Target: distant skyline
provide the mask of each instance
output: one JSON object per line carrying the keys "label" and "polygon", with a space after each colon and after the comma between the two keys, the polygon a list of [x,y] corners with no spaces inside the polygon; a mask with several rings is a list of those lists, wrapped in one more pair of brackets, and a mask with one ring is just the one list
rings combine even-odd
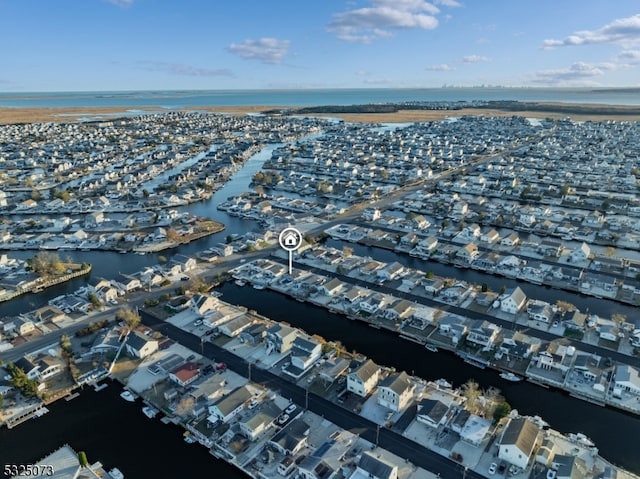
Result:
{"label": "distant skyline", "polygon": [[640,5],[636,2],[615,2],[600,0],[542,0],[535,2],[504,0],[483,1],[473,0],[307,0],[236,0],[229,2],[186,0],[179,2],[167,0],[0,0],[0,37],[3,66],[0,70],[0,92],[54,91],[189,90],[348,88],[427,88],[444,86],[573,87],[640,87]]}

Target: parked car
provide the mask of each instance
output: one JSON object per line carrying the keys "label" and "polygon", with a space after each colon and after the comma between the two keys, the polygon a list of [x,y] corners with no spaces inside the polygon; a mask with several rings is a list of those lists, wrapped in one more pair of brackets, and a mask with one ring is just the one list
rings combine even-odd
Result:
{"label": "parked car", "polygon": [[248,407],[249,409],[253,409],[258,406],[260,402],[257,400],[252,400]]}
{"label": "parked car", "polygon": [[297,408],[296,404],[291,404],[285,409],[285,413],[288,414],[290,414],[294,412]]}
{"label": "parked car", "polygon": [[496,473],[498,466],[495,462],[493,463],[491,463],[488,469],[488,474],[493,475]]}
{"label": "parked car", "polygon": [[283,415],[279,417],[277,421],[280,425],[284,424],[289,420],[290,416],[287,414],[283,414]]}

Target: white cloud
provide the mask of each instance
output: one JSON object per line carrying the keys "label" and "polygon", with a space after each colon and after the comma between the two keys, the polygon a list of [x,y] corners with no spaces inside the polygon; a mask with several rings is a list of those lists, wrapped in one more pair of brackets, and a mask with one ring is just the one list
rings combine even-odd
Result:
{"label": "white cloud", "polygon": [[476,63],[485,62],[489,60],[487,57],[479,55],[468,55],[463,57],[462,59],[463,63]]}
{"label": "white cloud", "polygon": [[447,64],[440,64],[438,65],[433,65],[429,67],[427,67],[427,70],[434,71],[444,72],[456,70],[453,67]]}
{"label": "white cloud", "polygon": [[434,0],[435,5],[442,5],[448,7],[458,7],[462,6],[458,1],[454,0]]}
{"label": "white cloud", "polygon": [[103,0],[106,1],[106,2],[119,7],[124,8],[128,8],[132,6],[134,2],[134,0]]}
{"label": "white cloud", "polygon": [[334,14],[332,19],[327,28],[341,40],[353,42],[369,43],[378,39],[392,36],[394,30],[411,29],[431,30],[438,26],[438,19],[434,16],[440,12],[439,8],[434,5],[423,0],[370,0],[371,6]]}
{"label": "white cloud", "polygon": [[291,43],[287,40],[280,40],[273,38],[262,38],[257,40],[252,40],[248,39],[239,44],[233,43],[228,47],[228,51],[245,59],[258,60],[270,64],[279,64],[287,54]]}
{"label": "white cloud", "polygon": [[640,50],[625,50],[621,52],[616,56],[617,60],[625,62],[629,64],[640,64]]}
{"label": "white cloud", "polygon": [[227,69],[212,69],[202,68],[180,63],[161,62],[153,61],[142,61],[138,63],[143,69],[151,71],[160,71],[183,76],[213,77],[216,76],[233,76],[233,73]]}
{"label": "white cloud", "polygon": [[627,46],[640,43],[640,13],[626,18],[617,19],[596,30],[587,30],[577,31],[568,36],[563,39],[548,39],[544,41],[543,47],[548,49],[556,47],[595,44],[617,44]]}
{"label": "white cloud", "polygon": [[584,62],[577,62],[566,68],[542,70],[535,73],[532,82],[541,84],[561,86],[562,85],[590,85],[594,84],[592,80],[605,74],[606,71],[614,70],[618,67],[614,64],[608,63],[602,63],[596,64]]}

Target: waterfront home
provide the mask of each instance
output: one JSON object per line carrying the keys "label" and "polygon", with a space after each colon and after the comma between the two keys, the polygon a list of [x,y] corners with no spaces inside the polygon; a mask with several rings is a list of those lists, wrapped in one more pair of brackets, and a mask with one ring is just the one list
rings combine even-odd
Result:
{"label": "waterfront home", "polygon": [[244,314],[223,323],[219,327],[219,332],[223,334],[228,337],[232,338],[238,336],[242,331],[254,323],[254,318]]}
{"label": "waterfront home", "polygon": [[506,236],[500,240],[500,245],[502,246],[513,247],[519,244],[520,243],[520,239],[517,233],[513,232]]}
{"label": "waterfront home", "polygon": [[611,322],[606,324],[600,324],[598,327],[598,333],[600,338],[608,341],[617,342],[620,338],[619,336],[621,332],[618,326],[615,323]]}
{"label": "waterfront home", "polygon": [[26,374],[27,378],[31,380],[37,380],[40,376],[40,365],[32,361],[26,357],[22,357],[14,363],[16,367],[20,369]]}
{"label": "waterfront home", "polygon": [[392,262],[386,266],[376,271],[376,281],[379,283],[396,279],[404,270],[404,266],[397,262]]}
{"label": "waterfront home", "polygon": [[43,381],[48,379],[60,373],[64,370],[66,366],[64,360],[61,358],[49,355],[50,354],[45,354],[37,357],[38,375],[39,380]]}
{"label": "waterfront home", "polygon": [[555,471],[555,475],[556,479],[572,479],[588,477],[589,470],[584,459],[573,455],[566,455],[556,454],[552,460],[551,469]]}
{"label": "waterfront home", "polygon": [[485,232],[480,235],[480,241],[485,242],[491,244],[497,243],[500,241],[500,237],[498,232],[494,229],[490,229],[490,230]]}
{"label": "waterfront home", "polygon": [[500,329],[500,327],[485,320],[471,320],[466,338],[467,341],[482,347],[485,350],[489,350],[493,347],[494,343],[497,339]]}
{"label": "waterfront home", "polygon": [[459,431],[460,439],[465,442],[475,447],[479,447],[483,442],[485,438],[489,433],[493,425],[491,420],[472,414],[468,414],[468,416],[462,427]]}
{"label": "waterfront home", "polygon": [[358,303],[358,309],[363,313],[371,315],[377,312],[381,308],[382,308],[386,301],[384,295],[377,293],[373,293]]}
{"label": "waterfront home", "polygon": [[396,412],[403,410],[411,401],[414,397],[415,385],[408,374],[404,372],[391,374],[379,382],[377,394],[377,403],[382,406]]}
{"label": "waterfront home", "polygon": [[527,303],[526,309],[529,319],[536,321],[542,322],[549,323],[554,316],[555,313],[552,306],[548,303],[538,300],[532,300]]}
{"label": "waterfront home", "polygon": [[501,330],[502,341],[496,354],[498,360],[503,356],[501,355],[506,355],[508,359],[514,358],[527,359],[533,354],[537,352],[541,344],[541,339],[527,335],[519,331],[507,330]]}
{"label": "waterfront home", "polygon": [[337,477],[337,473],[341,472],[347,454],[354,444],[358,437],[352,433],[342,430],[333,433],[325,439],[323,443],[299,462],[298,473],[301,479],[327,479],[331,477]]}
{"label": "waterfront home", "polygon": [[195,381],[199,376],[200,371],[198,365],[192,362],[187,362],[171,370],[168,375],[169,380],[177,384],[182,387],[186,387]]}
{"label": "waterfront home", "polygon": [[532,358],[534,366],[548,371],[555,370],[566,373],[570,367],[575,353],[575,347],[563,344],[556,340],[549,343],[543,343],[540,347],[538,353]]}
{"label": "waterfront home", "polygon": [[302,418],[297,418],[289,423],[270,439],[269,444],[272,447],[282,454],[292,456],[296,454],[307,445],[310,431],[310,426]]}
{"label": "waterfront home", "polygon": [[196,293],[189,301],[189,307],[193,313],[200,317],[204,317],[207,313],[215,311],[219,305],[219,301],[211,295],[205,294]]}
{"label": "waterfront home", "polygon": [[279,353],[288,353],[292,348],[295,340],[298,334],[298,330],[289,326],[282,324],[275,324],[267,329],[265,339],[269,346]]}
{"label": "waterfront home", "polygon": [[613,372],[610,360],[597,355],[583,352],[578,352],[573,363],[572,370],[579,374],[587,381],[592,384],[592,390],[604,393],[608,386],[608,374]]}
{"label": "waterfront home", "polygon": [[438,332],[443,335],[450,338],[453,345],[457,345],[462,338],[468,331],[468,326],[466,318],[456,315],[448,314],[439,320],[438,327]]}
{"label": "waterfront home", "polygon": [[569,255],[569,261],[577,263],[581,263],[589,259],[591,255],[591,251],[590,246],[583,242],[573,250],[571,252]]}
{"label": "waterfront home", "polygon": [[361,456],[356,469],[349,479],[398,479],[398,465],[392,463],[383,458],[368,451],[364,451]]}
{"label": "waterfront home", "polygon": [[267,327],[264,322],[255,323],[255,322],[244,329],[243,329],[239,336],[241,342],[254,346],[262,342],[266,335]]}
{"label": "waterfront home", "polygon": [[291,364],[289,368],[285,369],[285,372],[295,377],[299,377],[311,368],[320,358],[322,354],[322,344],[313,337],[307,337],[297,336],[292,343],[291,354]]}
{"label": "waterfront home", "polygon": [[101,330],[96,337],[90,350],[90,353],[115,353],[121,346],[120,340],[121,334],[120,328],[118,326]]}
{"label": "waterfront home", "polygon": [[32,320],[25,317],[18,317],[13,321],[14,327],[14,332],[21,336],[29,334],[36,330],[36,326]]}
{"label": "waterfront home", "polygon": [[149,356],[158,350],[159,346],[159,342],[156,340],[138,331],[134,331],[128,335],[126,342],[126,349],[128,354],[139,359],[143,359]]}
{"label": "waterfront home", "polygon": [[623,391],[640,397],[640,371],[636,368],[626,364],[619,364],[615,367],[614,384],[614,390],[613,394],[621,398],[621,392]]}
{"label": "waterfront home", "polygon": [[332,297],[337,295],[345,288],[345,284],[337,278],[332,278],[332,279],[320,286],[319,289],[323,295]]}
{"label": "waterfront home", "polygon": [[210,422],[221,421],[226,424],[237,415],[244,410],[246,403],[253,397],[251,391],[245,386],[240,386],[219,400],[209,407],[209,414],[208,421]]}
{"label": "waterfront home", "polygon": [[240,419],[238,423],[240,431],[243,435],[251,441],[255,441],[258,437],[274,425],[274,420],[280,415],[281,411],[272,401],[262,402],[259,408],[256,408],[253,412]]}
{"label": "waterfront home", "polygon": [[382,371],[380,367],[371,360],[368,359],[350,372],[347,377],[347,390],[361,397],[367,397],[374,389],[377,385]]}
{"label": "waterfront home", "polygon": [[413,311],[414,303],[405,299],[398,299],[385,307],[384,314],[384,318],[393,321],[400,320],[404,319],[411,315],[412,311]]}
{"label": "waterfront home", "polygon": [[370,293],[364,289],[357,286],[352,286],[340,295],[342,301],[348,304],[352,305],[358,302],[361,298],[365,297]]}
{"label": "waterfront home", "polygon": [[476,260],[480,253],[477,245],[473,243],[468,243],[463,247],[459,249],[456,253],[456,257],[469,264]]}
{"label": "waterfront home", "polygon": [[142,287],[142,285],[139,279],[132,276],[122,274],[118,274],[112,281],[112,284],[118,289],[126,293],[131,292]]}
{"label": "waterfront home", "polygon": [[449,407],[441,401],[433,399],[422,399],[417,405],[417,413],[416,417],[417,421],[432,428],[437,428],[445,424],[448,419]]}
{"label": "waterfront home", "polygon": [[498,458],[499,458],[522,469],[526,469],[532,454],[539,442],[540,428],[528,419],[523,417],[517,417],[510,420],[508,424],[505,428],[499,442]]}
{"label": "waterfront home", "polygon": [[444,281],[439,278],[425,278],[422,280],[422,284],[426,292],[432,294],[430,295],[435,295],[439,293],[444,287]]}
{"label": "waterfront home", "polygon": [[525,306],[527,299],[526,294],[518,287],[507,289],[501,297],[500,302],[500,307],[501,311],[512,314],[516,314]]}
{"label": "waterfront home", "polygon": [[437,238],[433,237],[428,237],[418,241],[418,242],[413,249],[410,254],[414,254],[419,256],[424,255],[428,256],[437,248],[438,242]]}
{"label": "waterfront home", "polygon": [[318,375],[327,385],[332,383],[346,372],[349,368],[349,361],[344,358],[335,358],[333,359],[328,359],[320,366]]}
{"label": "waterfront home", "polygon": [[553,257],[559,257],[564,249],[563,245],[559,242],[554,240],[544,239],[546,240],[542,240],[537,249],[538,253],[544,256]]}

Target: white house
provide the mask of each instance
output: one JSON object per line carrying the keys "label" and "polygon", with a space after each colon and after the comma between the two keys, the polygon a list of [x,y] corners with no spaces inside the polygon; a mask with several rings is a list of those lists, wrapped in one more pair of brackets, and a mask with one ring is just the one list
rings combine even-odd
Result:
{"label": "white house", "polygon": [[252,392],[245,386],[241,386],[219,400],[214,404],[209,407],[209,421],[214,422],[217,420],[227,423],[244,409],[245,403],[252,398]]}
{"label": "white house", "polygon": [[185,387],[194,382],[199,376],[199,369],[196,363],[188,362],[179,366],[170,372],[168,376],[170,380],[174,382],[183,387]]}
{"label": "white house", "polygon": [[449,411],[449,407],[441,401],[433,399],[423,399],[418,403],[417,410],[417,415],[416,417],[417,421],[430,427],[435,428],[445,424],[447,420],[447,414]]}
{"label": "white house", "polygon": [[583,243],[577,247],[570,254],[570,261],[580,263],[585,261],[589,259],[591,252],[589,245],[588,246],[585,242],[581,242]]}
{"label": "white house", "polygon": [[378,387],[377,400],[378,404],[396,412],[403,410],[410,402],[414,395],[415,389],[415,385],[404,371],[396,374],[392,374],[381,381]]}
{"label": "white house", "polygon": [[522,469],[526,469],[529,461],[538,441],[538,437],[540,432],[540,428],[528,419],[523,417],[512,418],[506,427],[500,440],[498,455],[499,458]]}
{"label": "white house", "polygon": [[322,344],[316,340],[310,337],[297,336],[293,341],[291,353],[291,365],[301,371],[301,374],[306,371],[318,361],[322,354]]}
{"label": "white house", "polygon": [[380,378],[381,368],[370,359],[363,363],[347,375],[347,390],[361,397],[365,397],[369,395],[376,386]]}
{"label": "white house", "polygon": [[518,287],[506,290],[501,299],[500,308],[502,311],[513,314],[517,314],[526,304],[527,298],[524,292]]}
{"label": "white house", "polygon": [[357,467],[353,474],[349,477],[352,479],[398,479],[398,466],[390,462],[383,458],[368,451],[362,452],[362,454]]}
{"label": "white house", "polygon": [[626,364],[617,364],[615,371],[615,388],[635,395],[640,396],[640,375],[638,369]]}
{"label": "white house", "polygon": [[147,336],[135,330],[134,332],[130,333],[127,339],[126,345],[127,353],[137,358],[143,359],[157,351],[159,345],[158,341]]}

